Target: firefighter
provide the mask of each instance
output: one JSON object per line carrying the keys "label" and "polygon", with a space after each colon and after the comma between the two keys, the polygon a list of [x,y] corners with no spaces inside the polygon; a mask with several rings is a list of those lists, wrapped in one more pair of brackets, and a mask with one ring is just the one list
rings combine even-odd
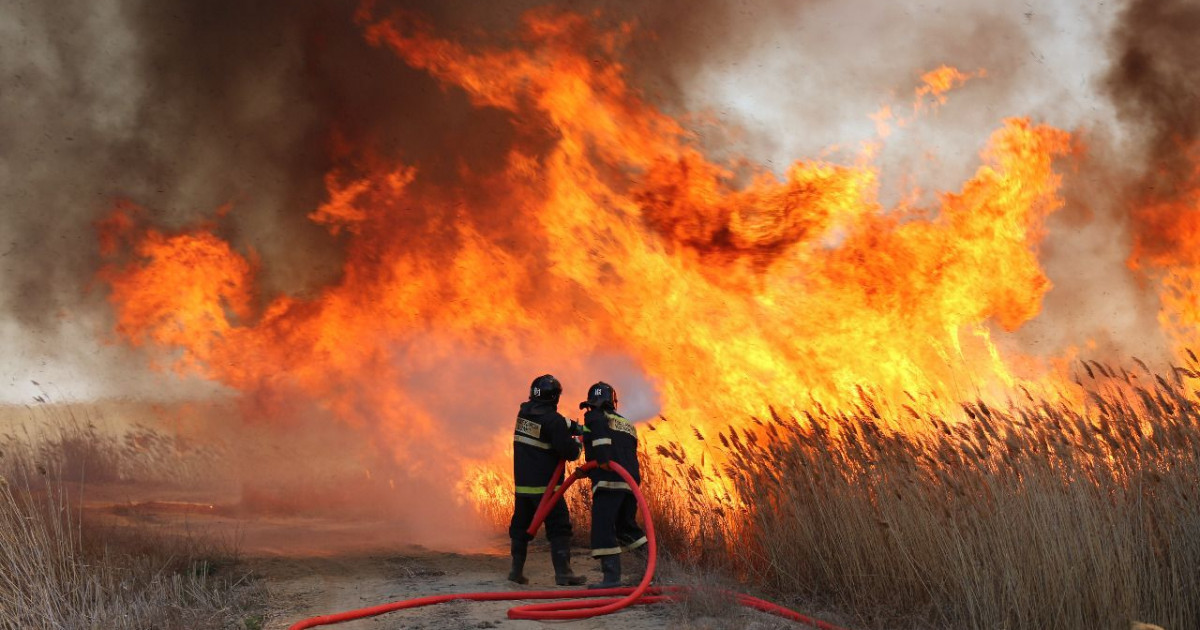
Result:
{"label": "firefighter", "polygon": [[615,389],[607,383],[598,382],[589,389],[588,399],[580,404],[580,409],[586,409],[584,436],[585,456],[588,461],[596,461],[600,466],[591,472],[593,494],[592,505],[591,555],[600,560],[603,581],[589,588],[612,588],[620,585],[621,573],[620,553],[643,547],[647,542],[646,535],[636,522],[637,503],[630,487],[622,477],[608,467],[609,462],[616,462],[626,469],[637,484],[641,482],[637,450],[638,442],[636,427],[617,412],[618,399]]}
{"label": "firefighter", "polygon": [[[515,502],[510,527],[512,566],[507,580],[520,584],[527,584],[528,580],[523,573],[529,542],[532,538],[527,532],[552,475],[560,460],[573,461],[579,457],[582,427],[558,413],[557,406],[562,390],[561,384],[554,376],[548,374],[537,377],[531,384],[529,400],[521,404],[516,421],[514,436],[514,462]],[[550,543],[556,584],[562,586],[583,584],[587,578],[573,574],[570,564],[570,545],[572,527],[566,502],[560,499],[549,512],[544,522],[547,537]]]}

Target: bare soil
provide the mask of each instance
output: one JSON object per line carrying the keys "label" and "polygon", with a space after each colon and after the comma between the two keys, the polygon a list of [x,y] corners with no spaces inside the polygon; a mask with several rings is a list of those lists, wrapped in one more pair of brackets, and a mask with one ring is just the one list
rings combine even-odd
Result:
{"label": "bare soil", "polygon": [[[522,588],[503,579],[507,569],[507,557],[498,552],[463,554],[410,548],[365,555],[344,554],[327,557],[260,557],[253,560],[256,570],[268,580],[273,607],[266,629],[282,629],[302,618],[422,596],[470,592],[554,588],[547,552],[532,552],[527,573],[532,583]],[[343,630],[388,629],[392,628],[464,630],[482,628],[531,628],[546,627],[540,622],[507,619],[507,609],[522,602],[477,602],[460,601],[424,608],[393,612],[379,617],[340,624]],[[615,617],[554,623],[568,628],[608,628],[615,624],[632,629],[664,628],[669,624],[668,613],[662,605],[622,611]]]}
{"label": "bare soil", "polygon": [[[554,590],[548,546],[541,538],[532,544],[525,572],[531,583],[521,587],[504,579],[508,569],[507,539],[499,535],[471,550],[443,551],[406,543],[393,525],[380,522],[345,522],[330,518],[247,515],[231,504],[193,493],[165,490],[150,492],[125,486],[91,487],[83,507],[90,517],[103,519],[112,524],[159,528],[164,532],[222,538],[237,548],[241,565],[265,582],[268,599],[263,630],[283,630],[301,619],[429,595],[489,591]],[[507,619],[507,610],[522,601],[506,602],[457,602],[403,611],[332,626],[340,630],[425,629],[461,630],[487,628],[508,629],[546,627],[540,622]],[[677,623],[666,605],[639,606],[597,619],[551,623],[564,628],[605,628],[618,626],[630,630],[690,627]],[[601,579],[597,564],[580,549],[573,561],[573,568],[593,582]]]}

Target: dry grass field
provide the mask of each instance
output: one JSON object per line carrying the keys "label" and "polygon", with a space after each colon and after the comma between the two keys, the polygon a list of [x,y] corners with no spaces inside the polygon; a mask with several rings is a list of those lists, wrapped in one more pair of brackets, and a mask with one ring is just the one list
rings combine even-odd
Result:
{"label": "dry grass field", "polygon": [[26,630],[228,628],[251,630],[261,627],[262,585],[238,567],[236,551],[228,541],[158,529],[150,525],[133,528],[96,521],[83,509],[82,496],[90,484],[149,483],[160,486],[189,473],[187,456],[181,459],[165,437],[143,427],[113,436],[75,413],[91,413],[64,405],[27,411],[34,424],[0,437],[0,628]]}
{"label": "dry grass field", "polygon": [[[1200,414],[1195,392],[1196,365],[1164,375],[1089,363],[1083,372],[1086,401],[1049,401],[1027,395],[1002,407],[966,402],[954,419],[878,401],[865,393],[854,409],[752,419],[719,435],[702,436],[711,465],[701,469],[677,444],[642,453],[644,480],[666,566],[700,586],[711,583],[747,589],[857,628],[990,628],[1056,630],[1126,629],[1145,622],[1171,630],[1200,628]],[[220,455],[137,425],[110,432],[79,410],[46,407],[36,411],[38,431],[0,434],[0,628],[254,628],[263,624],[264,585],[241,569],[234,551],[220,540],[91,522],[76,493],[89,484],[172,483],[185,486],[212,475]],[[741,623],[713,602],[696,601],[680,619]],[[587,492],[569,494],[581,544],[585,544],[589,516]],[[894,431],[896,407],[924,431]],[[508,508],[497,502],[488,513],[502,532]]]}
{"label": "dry grass field", "polygon": [[[704,475],[673,448],[646,454],[657,525],[667,550],[701,565],[720,568],[781,597],[796,597],[853,613],[857,626],[897,628],[1118,629],[1145,622],[1171,629],[1200,628],[1200,418],[1193,368],[1177,368],[1171,377],[1095,364],[1085,366],[1090,393],[1084,406],[1027,398],[1000,410],[979,402],[962,405],[963,421],[951,421],[908,408],[904,412],[933,429],[918,435],[885,430],[886,416],[867,395],[853,411],[755,420],[746,431],[731,430],[708,441],[729,456],[722,475],[735,487],[741,501],[708,498],[706,505],[680,499],[704,494]],[[667,478],[670,492],[652,482]]]}
{"label": "dry grass field", "polygon": [[[662,553],[678,566],[729,580],[807,609],[832,610],[854,628],[993,628],[1041,630],[1086,630],[1160,626],[1169,630],[1200,628],[1200,412],[1197,365],[1176,368],[1168,375],[1092,363],[1081,365],[1086,402],[1049,401],[1026,394],[1000,409],[978,401],[963,403],[956,419],[918,411],[910,406],[877,404],[867,393],[853,409],[756,419],[716,436],[697,436],[724,466],[701,468],[678,444],[642,453],[643,487],[651,504]],[[587,492],[568,494],[580,544],[585,544],[589,517]],[[895,431],[885,407],[901,409],[908,426],[926,425],[926,431]],[[505,506],[492,506],[498,522],[507,519]]]}

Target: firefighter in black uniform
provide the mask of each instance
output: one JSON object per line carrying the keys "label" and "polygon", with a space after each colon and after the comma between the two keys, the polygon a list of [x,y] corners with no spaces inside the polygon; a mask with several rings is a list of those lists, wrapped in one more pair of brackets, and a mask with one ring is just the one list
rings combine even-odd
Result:
{"label": "firefighter in black uniform", "polygon": [[603,581],[590,588],[612,588],[620,585],[621,572],[620,553],[640,548],[647,543],[646,535],[636,522],[637,503],[631,489],[621,476],[608,468],[608,462],[616,462],[626,469],[637,484],[641,482],[637,450],[637,432],[632,423],[616,412],[618,401],[614,387],[599,381],[589,389],[588,399],[580,404],[580,409],[586,409],[584,442],[586,460],[596,460],[600,466],[591,472],[592,490],[592,525],[591,536],[592,556],[600,559]]}
{"label": "firefighter in black uniform", "polygon": [[[547,374],[538,377],[531,383],[529,400],[521,405],[516,421],[514,436],[515,505],[510,527],[512,566],[507,580],[526,585],[528,581],[523,572],[530,537],[527,531],[552,475],[560,460],[575,461],[581,452],[578,437],[584,432],[581,426],[558,413],[557,406],[562,390],[561,384],[554,376]],[[572,527],[566,502],[560,499],[553,507],[544,521],[547,537],[550,543],[556,584],[562,586],[583,584],[587,578],[573,574],[570,565],[570,545]]]}

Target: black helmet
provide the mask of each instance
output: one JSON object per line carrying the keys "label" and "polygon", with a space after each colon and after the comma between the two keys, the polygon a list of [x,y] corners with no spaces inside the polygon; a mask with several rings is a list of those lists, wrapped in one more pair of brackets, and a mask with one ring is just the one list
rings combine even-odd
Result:
{"label": "black helmet", "polygon": [[597,382],[589,388],[587,400],[579,404],[581,410],[588,407],[597,408],[611,407],[613,409],[617,408],[618,398],[615,389],[610,385],[604,382]]}
{"label": "black helmet", "polygon": [[537,400],[557,403],[562,392],[562,387],[560,383],[553,375],[545,374],[534,379],[530,387],[530,400]]}

